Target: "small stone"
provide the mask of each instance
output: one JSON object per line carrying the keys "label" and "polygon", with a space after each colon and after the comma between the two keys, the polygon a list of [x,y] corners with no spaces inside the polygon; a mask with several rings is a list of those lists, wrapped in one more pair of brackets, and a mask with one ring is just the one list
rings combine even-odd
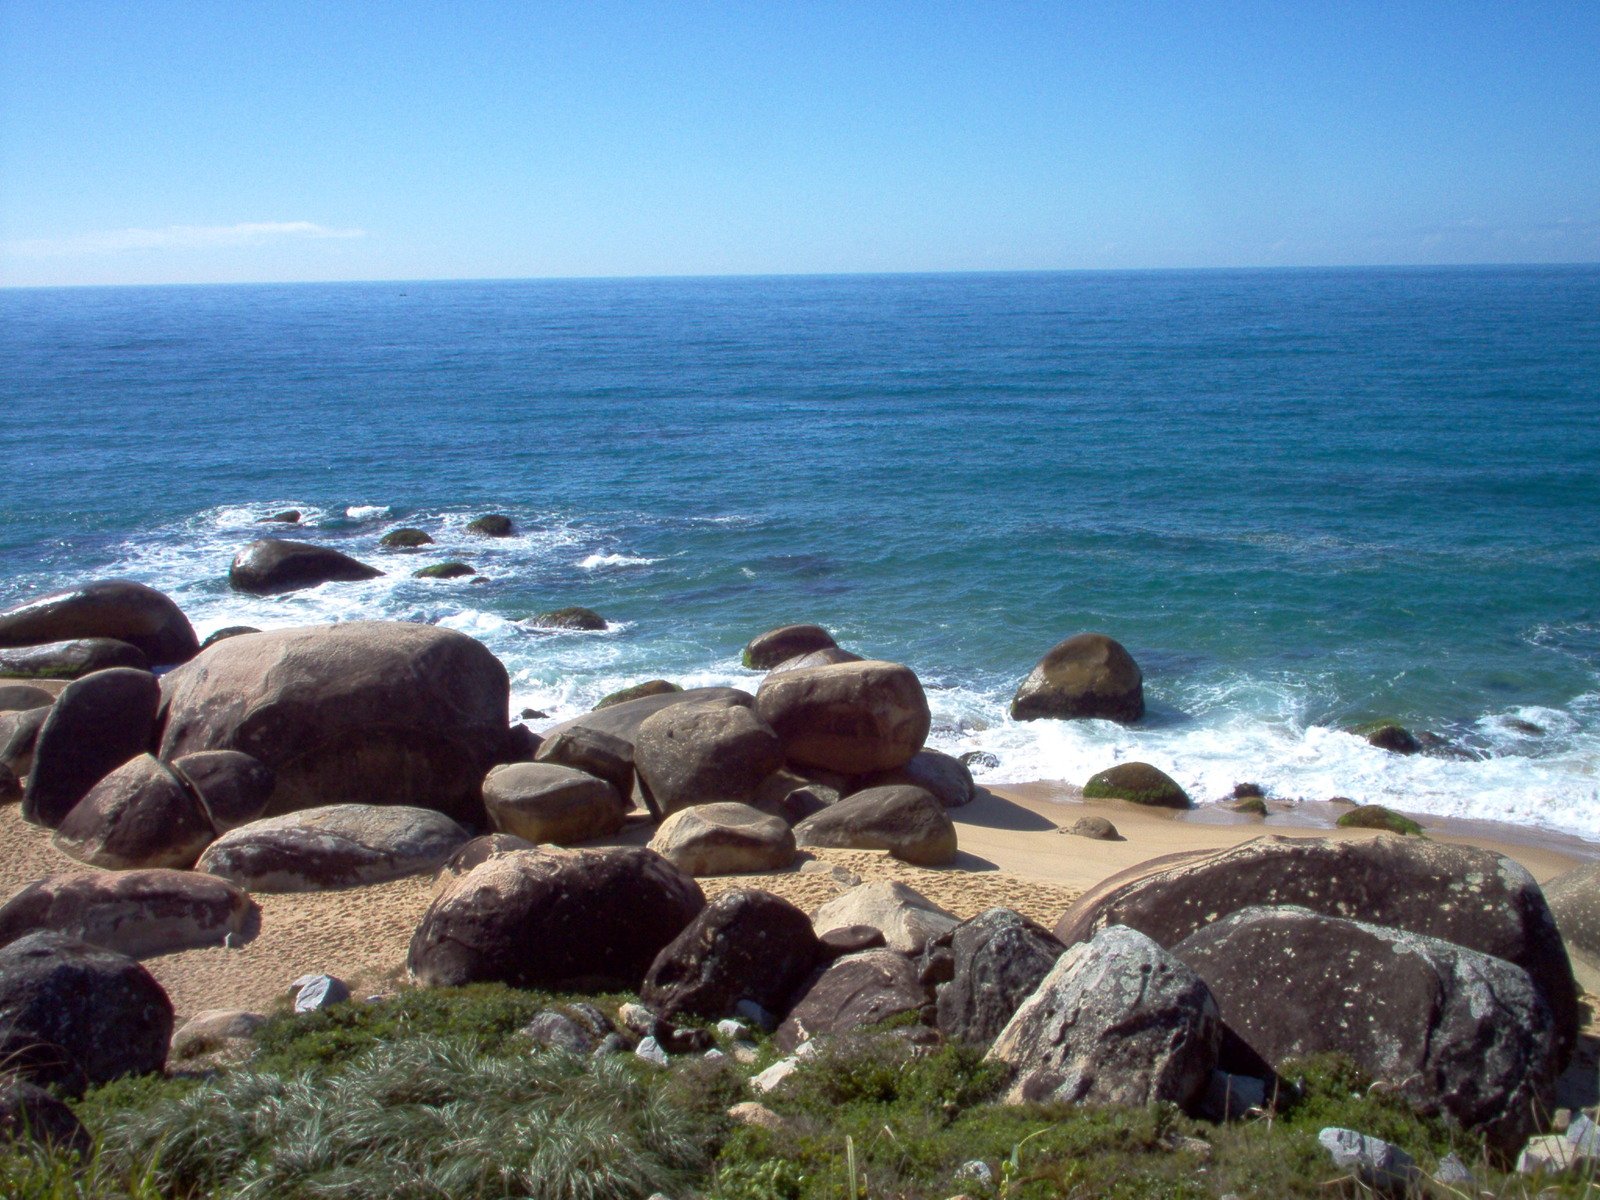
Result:
{"label": "small stone", "polygon": [[613,1032],[605,1035],[593,1051],[593,1057],[601,1057],[626,1052],[629,1048],[627,1041],[619,1034]]}
{"label": "small stone", "polygon": [[702,1058],[708,1061],[718,1061],[722,1060],[726,1057],[722,1051],[714,1047],[704,1051]]}
{"label": "small stone", "polygon": [[715,1028],[718,1036],[734,1041],[747,1039],[749,1035],[749,1028],[743,1023],[732,1018],[722,1020],[716,1023]]}
{"label": "small stone", "polygon": [[993,754],[985,751],[969,751],[958,756],[959,760],[971,770],[990,770],[997,769],[1000,765],[1000,759]]}
{"label": "small stone", "polygon": [[1381,1139],[1364,1135],[1356,1131],[1337,1127],[1327,1127],[1320,1131],[1318,1139],[1337,1167],[1348,1171],[1362,1184],[1384,1193],[1403,1194],[1418,1173],[1414,1159],[1402,1149]]}
{"label": "small stone", "polygon": [[1581,1113],[1574,1117],[1569,1113],[1565,1128],[1556,1128],[1556,1132],[1565,1134],[1568,1141],[1577,1148],[1580,1153],[1588,1157],[1600,1158],[1600,1127],[1587,1114]]}
{"label": "small stone", "polygon": [[985,1188],[992,1186],[994,1181],[994,1172],[985,1161],[975,1159],[964,1162],[954,1173],[954,1178],[960,1180],[970,1180]]}
{"label": "small stone", "polygon": [[781,1116],[766,1106],[754,1101],[746,1101],[734,1105],[727,1110],[727,1116],[737,1123],[764,1129],[774,1133],[783,1131],[787,1124]]}
{"label": "small stone", "polygon": [[750,1082],[752,1089],[762,1094],[770,1093],[799,1068],[799,1056],[791,1056],[775,1063],[763,1071],[751,1077]]}
{"label": "small stone", "polygon": [[1586,1160],[1576,1146],[1561,1135],[1543,1135],[1531,1139],[1523,1149],[1517,1163],[1517,1172],[1523,1175],[1544,1174],[1563,1174],[1576,1168]]}
{"label": "small stone", "polygon": [[1554,1110],[1551,1121],[1551,1132],[1560,1133],[1566,1133],[1572,1122],[1573,1114],[1569,1108],[1560,1107]]}
{"label": "small stone", "polygon": [[1454,1187],[1473,1183],[1473,1177],[1471,1173],[1454,1152],[1449,1152],[1437,1165],[1432,1176],[1434,1182],[1446,1186]]}
{"label": "small stone", "polygon": [[1079,819],[1071,826],[1063,831],[1074,835],[1099,840],[1120,840],[1120,835],[1112,822],[1104,817],[1088,816]]}
{"label": "small stone", "polygon": [[316,1012],[350,1000],[350,991],[344,982],[329,974],[303,976],[293,982],[290,989],[294,996],[293,1007],[296,1013]]}
{"label": "small stone", "polygon": [[742,1065],[752,1065],[759,1059],[759,1047],[752,1041],[740,1040],[734,1042],[730,1047],[730,1051],[735,1061]]}
{"label": "small stone", "polygon": [[646,1036],[639,1043],[634,1052],[636,1057],[651,1064],[664,1067],[668,1065],[669,1059],[666,1051],[654,1036]]}
{"label": "small stone", "polygon": [[1194,1155],[1204,1161],[1208,1161],[1212,1158],[1213,1149],[1210,1143],[1201,1138],[1179,1135],[1173,1135],[1165,1142],[1166,1148],[1175,1153],[1188,1153]]}
{"label": "small stone", "polygon": [[660,1017],[646,1006],[632,1002],[625,1002],[617,1009],[617,1021],[620,1026],[639,1037],[654,1037],[660,1032],[662,1024]]}

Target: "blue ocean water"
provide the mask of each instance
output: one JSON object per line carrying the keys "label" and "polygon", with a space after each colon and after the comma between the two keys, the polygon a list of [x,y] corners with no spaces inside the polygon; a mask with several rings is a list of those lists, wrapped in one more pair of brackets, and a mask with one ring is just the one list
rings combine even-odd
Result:
{"label": "blue ocean water", "polygon": [[[512,669],[516,702],[562,717],[643,678],[753,685],[737,654],[750,635],[777,624],[816,620],[857,652],[912,664],[930,689],[938,748],[994,752],[986,782],[1083,778],[1119,758],[1155,761],[1203,800],[1249,779],[1286,798],[1345,795],[1416,811],[1523,822],[1600,837],[1600,267],[1544,267],[370,284],[0,291],[0,605],[96,576],[132,576],[172,593],[200,629],[380,617],[436,622],[481,637]],[[1016,684],[1051,644],[1086,629],[1117,636],[1143,665],[1151,714],[1142,724],[1010,722],[1005,707]],[[224,579],[234,550],[268,531],[256,518],[292,506],[307,514],[301,533],[385,568],[384,578],[263,600],[232,595]],[[1447,738],[1455,753],[1401,759],[1342,731],[1380,716]],[[607,634],[536,634],[516,618],[571,603],[594,607],[616,624]],[[428,528],[438,543],[414,555],[378,550],[377,537],[400,523]],[[470,537],[465,523],[486,510],[512,514],[522,533],[503,542]],[[415,581],[412,569],[465,558],[487,583]]]}

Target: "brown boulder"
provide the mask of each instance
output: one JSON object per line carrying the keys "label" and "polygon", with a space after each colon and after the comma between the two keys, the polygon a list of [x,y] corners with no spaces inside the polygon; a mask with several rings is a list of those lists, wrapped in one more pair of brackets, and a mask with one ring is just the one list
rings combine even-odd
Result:
{"label": "brown boulder", "polygon": [[1076,900],[1054,928],[1055,935],[1070,947],[1110,925],[1126,925],[1144,932],[1165,947],[1173,947],[1203,926],[1244,908],[1262,905],[1297,905],[1325,915],[1408,930],[1504,959],[1526,969],[1553,1013],[1561,1062],[1571,1047],[1578,1027],[1577,993],[1571,967],[1551,913],[1536,882],[1523,867],[1489,850],[1383,835],[1359,841],[1265,836],[1221,852],[1169,855],[1112,876]]}
{"label": "brown boulder", "polygon": [[54,829],[100,780],[118,767],[148,749],[153,741],[160,690],[153,674],[129,668],[113,668],[76,679],[62,691],[39,730],[22,805],[23,819]]}
{"label": "brown boulder", "polygon": [[712,803],[685,808],[664,820],[649,847],[689,875],[743,874],[784,869],[792,864],[796,852],[795,839],[788,825],[781,819],[740,803]]}
{"label": "brown boulder", "polygon": [[800,1043],[816,1037],[841,1034],[873,1026],[900,1015],[919,1011],[929,1000],[915,964],[904,955],[888,949],[863,951],[836,959],[804,986],[788,1015],[776,1032],[774,1041],[784,1053],[792,1052]]}
{"label": "brown boulder", "polygon": [[250,755],[230,750],[207,750],[184,755],[168,765],[201,800],[216,831],[222,833],[255,820],[263,814],[274,789],[275,775],[269,768]]}
{"label": "brown boulder", "polygon": [[793,828],[797,846],[885,850],[894,857],[919,866],[943,866],[953,861],[957,853],[957,833],[943,805],[930,793],[917,786],[876,787],[857,792],[803,820]]}
{"label": "brown boulder", "polygon": [[866,786],[873,787],[904,785],[919,787],[933,794],[947,808],[962,807],[974,798],[976,789],[969,768],[958,759],[938,751],[922,749],[901,767],[869,777]]}
{"label": "brown boulder", "polygon": [[119,667],[146,670],[151,666],[148,657],[135,647],[119,640],[103,638],[85,638],[20,647],[0,649],[0,675],[41,680],[60,679],[77,679],[96,671]]}
{"label": "brown boulder", "polygon": [[1100,718],[1123,722],[1137,721],[1144,713],[1141,671],[1124,646],[1103,634],[1086,633],[1067,639],[1050,650],[1021,684],[1010,708],[1014,720]]}
{"label": "brown boulder", "polygon": [[257,936],[260,910],[246,892],[227,881],[185,871],[150,869],[115,873],[83,872],[52,875],[29,884],[0,907],[0,946],[41,931],[70,936],[138,959],[205,947],[242,945]]}
{"label": "brown boulder", "polygon": [[32,765],[38,734],[50,714],[50,708],[38,708],[21,711],[0,713],[0,764],[8,768],[19,778],[28,775]]}
{"label": "brown boulder", "polygon": [[767,670],[789,659],[816,651],[837,648],[836,640],[825,629],[813,624],[799,624],[775,628],[755,637],[746,646],[742,654],[743,666],[753,670]]}
{"label": "brown boulder", "polygon": [[868,660],[768,674],[757,691],[756,712],[777,734],[790,761],[855,775],[895,769],[905,764],[922,748],[932,720],[921,684],[910,668],[892,663]]}
{"label": "brown boulder", "polygon": [[144,753],[112,771],[64,816],[53,838],[54,845],[69,856],[88,865],[114,870],[141,868],[189,869],[216,834],[205,808],[170,768],[152,756]]}
{"label": "brown boulder", "polygon": [[642,788],[664,815],[693,805],[726,802],[749,804],[761,782],[784,762],[778,736],[747,707],[712,702],[672,705],[642,721],[634,741],[634,765]]}
{"label": "brown boulder", "polygon": [[815,667],[865,661],[863,656],[835,646],[812,651],[786,659],[770,668],[770,673],[778,673]]}
{"label": "brown boulder", "polygon": [[126,580],[104,580],[33,600],[0,613],[0,647],[30,646],[83,639],[113,639],[134,646],[153,664],[165,665],[187,661],[197,653],[200,645],[186,616],[168,596],[146,585]]}
{"label": "brown boulder", "polygon": [[234,590],[257,595],[272,595],[316,586],[328,582],[356,582],[381,576],[383,572],[328,547],[274,538],[266,538],[252,542],[237,553],[230,566],[229,583]]}
{"label": "brown boulder", "polygon": [[494,856],[445,885],[420,922],[410,944],[406,966],[414,980],[424,986],[457,986],[480,981],[500,981],[516,987],[562,990],[638,989],[656,956],[697,916],[706,903],[697,884],[657,855],[640,847],[605,851],[514,851]]}
{"label": "brown boulder", "polygon": [[582,771],[552,763],[514,763],[494,767],[483,781],[484,803],[495,829],[541,844],[571,845],[612,835],[622,828],[628,808],[612,784]]}
{"label": "brown boulder", "polygon": [[160,757],[169,761],[202,750],[236,750],[253,756],[275,774],[274,787],[265,811],[270,815],[336,803],[396,804],[432,808],[466,824],[482,824],[481,782],[505,748],[510,686],[504,667],[479,641],[449,630],[404,622],[351,622],[337,625],[275,630],[222,642],[161,679],[163,728]]}

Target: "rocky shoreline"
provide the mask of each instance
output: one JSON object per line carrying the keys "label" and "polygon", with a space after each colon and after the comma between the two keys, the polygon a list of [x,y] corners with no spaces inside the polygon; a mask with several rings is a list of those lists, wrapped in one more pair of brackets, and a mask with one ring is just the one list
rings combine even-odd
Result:
{"label": "rocky shoreline", "polygon": [[[929,704],[911,668],[855,656],[817,626],[787,626],[752,638],[744,661],[766,674],[756,692],[652,682],[541,733],[510,719],[506,668],[473,638],[421,624],[368,622],[233,634],[202,646],[176,604],[148,587],[108,580],[0,614],[0,664],[37,677],[0,682],[0,785],[18,805],[6,818],[0,913],[0,1028],[24,1078],[66,1091],[164,1066],[178,1016],[263,1006],[298,974],[296,1007],[315,1008],[350,995],[335,973],[378,991],[492,982],[560,992],[636,992],[643,1008],[610,1032],[643,1058],[705,1050],[685,1020],[743,1019],[771,1029],[784,1052],[907,1020],[925,1041],[980,1044],[1011,1073],[1011,1103],[1164,1104],[1216,1121],[1273,1108],[1286,1063],[1334,1052],[1511,1160],[1570,1093],[1562,1072],[1589,1052],[1577,978],[1596,966],[1595,871],[1555,848],[1462,845],[1414,835],[1397,813],[1341,811],[1332,830],[1271,824],[1266,799],[1243,791],[1229,825],[1193,821],[1184,791],[1149,764],[1120,763],[1085,782],[1094,817],[1065,827],[1072,810],[979,790],[963,762],[928,749]],[[1018,720],[1136,719],[1143,713],[1142,674],[1127,650],[1099,634],[1077,634],[1047,653],[1017,691]],[[267,538],[241,553],[235,585],[255,593],[356,576],[354,568]],[[214,987],[231,958],[278,971],[270,989]],[[339,931],[285,948],[279,926]],[[1550,878],[1554,907],[1519,856]]]}

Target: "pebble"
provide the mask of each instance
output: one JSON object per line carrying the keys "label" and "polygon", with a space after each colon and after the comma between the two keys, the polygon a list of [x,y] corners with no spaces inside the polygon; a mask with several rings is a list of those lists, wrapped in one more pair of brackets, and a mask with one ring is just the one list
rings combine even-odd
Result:
{"label": "pebble", "polygon": [[292,983],[290,989],[294,997],[293,1008],[296,1013],[307,1013],[322,1010],[351,999],[349,989],[344,982],[329,974],[301,976]]}
{"label": "pebble", "polygon": [[646,1036],[639,1043],[634,1052],[639,1059],[657,1066],[666,1067],[670,1061],[666,1051],[653,1036]]}
{"label": "pebble", "polygon": [[798,1069],[799,1061],[798,1057],[790,1057],[777,1062],[763,1071],[751,1077],[750,1086],[756,1091],[763,1094],[771,1092]]}

